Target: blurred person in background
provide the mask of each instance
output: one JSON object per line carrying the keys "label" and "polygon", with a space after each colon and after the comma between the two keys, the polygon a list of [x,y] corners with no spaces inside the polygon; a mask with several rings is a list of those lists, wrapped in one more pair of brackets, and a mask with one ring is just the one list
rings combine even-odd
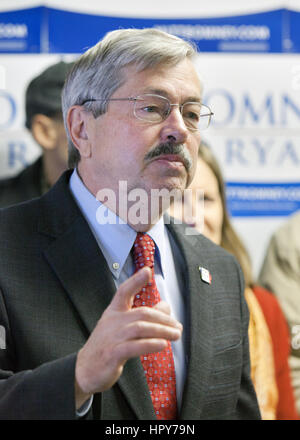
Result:
{"label": "blurred person in background", "polygon": [[[255,284],[253,278],[250,258],[241,240],[232,226],[227,209],[224,182],[220,168],[211,150],[206,144],[202,143],[199,149],[197,171],[189,188],[192,192],[192,199],[183,199],[183,203],[192,203],[194,208],[196,203],[203,203],[203,200],[195,200],[204,195],[204,208],[203,217],[184,218],[185,222],[190,226],[195,228],[204,235],[215,243],[221,246],[236,257],[241,266],[245,280],[245,296],[250,313],[249,330],[249,336],[251,367],[251,377],[256,391],[261,413],[263,420],[298,419],[290,376],[288,361],[290,345],[288,328],[284,316],[276,299],[270,292]],[[170,214],[178,219],[187,212],[192,214],[192,208],[183,210],[178,201],[171,207]],[[197,190],[202,189],[201,193]]]}
{"label": "blurred person in background", "polygon": [[33,163],[24,169],[16,176],[0,180],[0,207],[4,207],[34,198],[42,195],[55,183],[62,173],[67,167],[67,159],[68,155],[67,144],[67,139],[64,127],[61,105],[61,94],[66,75],[72,64],[61,61],[49,67],[31,81],[28,86],[26,91],[25,102],[26,120],[25,125],[30,131],[34,139],[41,148],[42,152],[41,156]]}
{"label": "blurred person in background", "polygon": [[277,297],[289,326],[291,338],[291,350],[289,358],[289,362],[298,413],[300,413],[300,232],[300,213],[296,212],[274,233],[270,240],[262,266],[259,278],[260,284],[271,290]]}

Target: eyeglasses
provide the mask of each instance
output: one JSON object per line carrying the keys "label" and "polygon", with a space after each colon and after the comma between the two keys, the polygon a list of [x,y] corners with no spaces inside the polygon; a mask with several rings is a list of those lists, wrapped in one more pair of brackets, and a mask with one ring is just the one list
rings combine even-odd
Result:
{"label": "eyeglasses", "polygon": [[82,104],[83,106],[86,102],[103,101],[101,102],[118,101],[131,101],[134,103],[133,110],[134,116],[138,119],[150,123],[159,123],[165,120],[169,115],[173,106],[178,106],[179,108],[185,124],[188,129],[192,131],[203,130],[209,126],[213,112],[206,106],[199,102],[187,102],[183,104],[171,104],[168,98],[154,94],[144,94],[135,97],[123,98],[101,99],[87,99]]}

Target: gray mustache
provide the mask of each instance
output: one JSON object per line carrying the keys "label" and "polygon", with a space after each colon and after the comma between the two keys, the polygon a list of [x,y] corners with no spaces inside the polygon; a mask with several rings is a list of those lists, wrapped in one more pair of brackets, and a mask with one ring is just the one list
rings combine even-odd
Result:
{"label": "gray mustache", "polygon": [[145,159],[146,162],[162,155],[166,155],[171,154],[178,155],[182,160],[186,169],[189,170],[192,166],[192,160],[190,155],[188,151],[184,145],[182,144],[175,144],[171,142],[167,142],[169,143],[164,143],[160,144],[146,154]]}

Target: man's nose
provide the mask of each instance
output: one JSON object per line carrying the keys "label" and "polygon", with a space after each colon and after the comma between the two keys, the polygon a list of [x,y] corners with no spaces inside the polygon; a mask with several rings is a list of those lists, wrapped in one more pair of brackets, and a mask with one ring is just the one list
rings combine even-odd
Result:
{"label": "man's nose", "polygon": [[189,133],[182,116],[179,107],[172,107],[170,113],[163,123],[161,133],[161,141],[164,142],[174,141],[180,143],[184,143],[186,140]]}

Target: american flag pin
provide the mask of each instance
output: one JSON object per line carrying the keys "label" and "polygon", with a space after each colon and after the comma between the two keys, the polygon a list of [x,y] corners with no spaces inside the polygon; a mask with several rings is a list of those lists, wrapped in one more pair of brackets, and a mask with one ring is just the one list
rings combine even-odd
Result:
{"label": "american flag pin", "polygon": [[203,267],[199,267],[199,269],[202,281],[207,282],[205,283],[211,284],[212,278],[212,277],[209,271]]}

